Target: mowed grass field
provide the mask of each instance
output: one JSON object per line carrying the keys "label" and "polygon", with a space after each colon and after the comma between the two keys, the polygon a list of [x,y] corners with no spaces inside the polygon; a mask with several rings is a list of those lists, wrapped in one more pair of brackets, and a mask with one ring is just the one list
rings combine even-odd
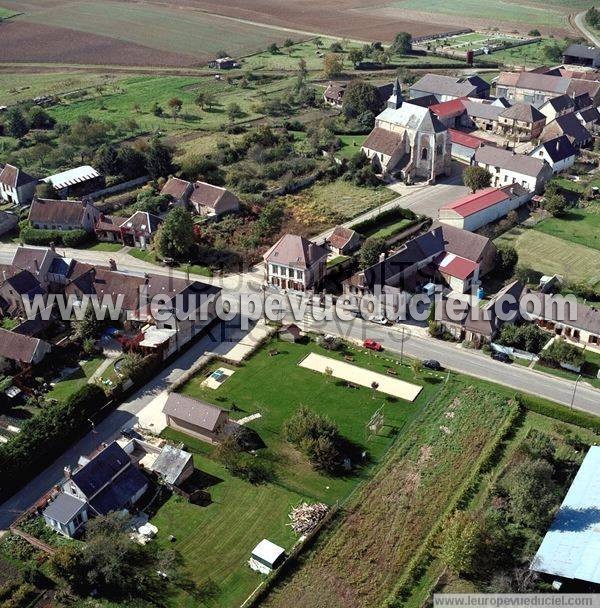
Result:
{"label": "mowed grass field", "polygon": [[[246,566],[251,550],[262,538],[267,538],[289,550],[296,539],[287,525],[289,510],[304,501],[322,501],[330,505],[347,498],[358,485],[371,477],[373,468],[425,407],[443,388],[443,374],[423,372],[416,378],[406,363],[401,367],[392,356],[377,356],[357,348],[348,349],[356,365],[379,372],[393,367],[399,378],[424,386],[416,402],[411,403],[377,394],[366,388],[349,388],[342,382],[301,367],[297,364],[311,351],[342,360],[342,353],[326,351],[314,343],[299,344],[271,341],[259,350],[216,390],[200,386],[205,377],[223,364],[216,362],[182,387],[184,393],[227,409],[236,408],[229,415],[238,419],[258,412],[262,416],[246,425],[258,433],[266,447],[257,451],[257,458],[272,465],[275,472],[275,481],[261,485],[254,485],[234,477],[215,459],[212,446],[170,429],[164,431],[163,436],[177,442],[183,442],[195,455],[196,468],[205,476],[212,501],[208,506],[196,506],[172,496],[158,511],[152,521],[159,529],[158,542],[180,550],[193,580],[200,585],[210,579],[218,587],[203,605],[222,608],[241,604],[262,579]],[[356,462],[356,472],[343,476],[335,477],[313,470],[304,455],[285,440],[282,434],[282,425],[303,404],[327,416],[337,423],[344,438],[354,443],[357,454],[366,449],[370,458],[364,463]],[[383,406],[385,422],[379,434],[369,439],[366,426],[373,413]],[[194,599],[183,593],[171,603],[178,608],[197,606]],[[177,540],[173,545],[167,540],[173,534]],[[268,352],[274,349],[280,353],[273,357]]]}
{"label": "mowed grass field", "polygon": [[562,217],[558,218],[554,217],[546,219],[535,226],[535,230],[581,245],[595,249],[600,251],[600,205],[592,205],[583,209],[574,209],[570,210]]}
{"label": "mowed grass field", "polygon": [[560,238],[535,229],[514,228],[495,240],[496,244],[506,243],[515,247],[519,256],[519,265],[538,271],[544,274],[559,274],[572,281],[588,283],[593,286],[600,285],[600,251],[596,249]]}
{"label": "mowed grass field", "polygon": [[273,42],[282,43],[286,38],[303,39],[302,35],[265,26],[233,20],[193,10],[188,6],[162,6],[143,3],[126,3],[104,0],[100,2],[80,2],[46,5],[43,9],[33,11],[18,19],[56,27],[66,27],[79,31],[147,46],[156,49],[198,57],[199,62],[213,56],[221,49],[235,56],[243,55],[263,49]]}
{"label": "mowed grass field", "polygon": [[17,14],[16,12],[6,8],[4,8],[0,6],[0,19],[5,19]]}

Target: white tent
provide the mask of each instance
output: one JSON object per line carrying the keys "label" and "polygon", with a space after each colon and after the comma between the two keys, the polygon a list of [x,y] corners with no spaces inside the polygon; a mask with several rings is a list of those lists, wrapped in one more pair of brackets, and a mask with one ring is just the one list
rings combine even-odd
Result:
{"label": "white tent", "polygon": [[249,562],[250,567],[254,570],[267,574],[272,570],[278,567],[282,561],[285,554],[285,550],[279,546],[264,538],[253,550]]}

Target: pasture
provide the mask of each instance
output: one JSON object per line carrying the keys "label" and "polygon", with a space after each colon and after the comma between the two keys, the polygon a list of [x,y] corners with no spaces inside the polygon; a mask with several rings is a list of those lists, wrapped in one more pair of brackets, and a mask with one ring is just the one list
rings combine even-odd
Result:
{"label": "pasture", "polygon": [[588,283],[592,286],[600,285],[600,251],[535,229],[525,229],[517,227],[504,234],[495,241],[496,244],[506,243],[515,247],[519,256],[519,265],[546,274],[559,274],[572,281]]}

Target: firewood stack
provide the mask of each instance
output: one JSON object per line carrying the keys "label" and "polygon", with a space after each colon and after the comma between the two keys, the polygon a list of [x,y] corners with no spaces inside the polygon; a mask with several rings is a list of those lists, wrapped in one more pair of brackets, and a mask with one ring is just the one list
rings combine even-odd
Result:
{"label": "firewood stack", "polygon": [[328,510],[328,506],[322,503],[309,504],[303,502],[301,505],[293,509],[289,515],[291,522],[289,525],[298,534],[306,534],[313,530],[317,525],[325,516]]}

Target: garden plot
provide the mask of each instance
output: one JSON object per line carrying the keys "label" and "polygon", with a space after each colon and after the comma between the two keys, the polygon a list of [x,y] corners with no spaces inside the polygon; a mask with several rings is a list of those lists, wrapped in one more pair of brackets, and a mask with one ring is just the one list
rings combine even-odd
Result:
{"label": "garden plot", "polygon": [[364,387],[373,388],[377,385],[376,390],[385,394],[413,402],[422,390],[421,386],[416,385],[344,362],[315,353],[311,353],[299,363],[300,366],[323,374],[327,368],[332,369],[332,376]]}

